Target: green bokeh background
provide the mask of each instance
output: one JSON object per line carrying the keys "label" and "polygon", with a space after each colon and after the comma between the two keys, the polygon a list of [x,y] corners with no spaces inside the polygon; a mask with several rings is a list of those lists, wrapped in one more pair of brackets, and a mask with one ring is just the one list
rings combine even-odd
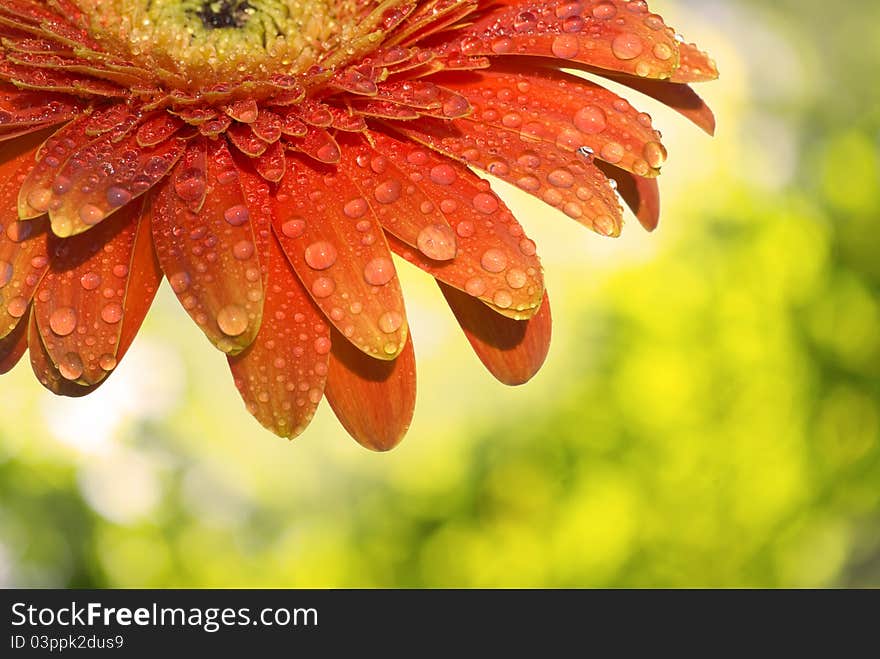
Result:
{"label": "green bokeh background", "polygon": [[54,398],[40,389],[25,362],[0,382],[0,586],[880,586],[880,86],[880,4],[862,0],[830,10],[820,0],[653,0],[652,9],[717,56],[723,79],[700,89],[720,117],[718,136],[711,140],[676,115],[630,93],[633,103],[653,114],[672,155],[663,175],[664,211],[660,230],[649,236],[631,221],[620,240],[600,239],[504,185],[497,186],[540,247],[554,304],[554,343],[545,368],[526,388],[505,389],[482,370],[430,280],[401,265],[419,366],[419,399],[414,423],[404,443],[391,454],[370,454],[348,439],[325,404],[307,433],[291,444],[262,431],[240,404],[222,357],[210,347],[165,289],[121,370],[97,394],[79,402]]}

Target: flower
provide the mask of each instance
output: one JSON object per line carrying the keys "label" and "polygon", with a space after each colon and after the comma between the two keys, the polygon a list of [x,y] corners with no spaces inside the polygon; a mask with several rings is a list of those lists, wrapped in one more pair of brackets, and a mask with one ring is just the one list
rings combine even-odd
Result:
{"label": "flower", "polygon": [[130,347],[164,275],[183,306],[214,345],[226,354],[237,386],[251,414],[277,435],[293,437],[303,431],[324,396],[350,434],[368,448],[383,450],[397,445],[411,421],[415,399],[415,364],[392,252],[434,276],[479,358],[500,381],[514,385],[529,380],[543,363],[550,342],[550,309],[534,244],[476,169],[512,183],[602,235],[617,236],[623,222],[617,192],[649,231],[656,227],[660,208],[656,177],[667,155],[649,117],[595,82],[559,70],[562,66],[604,76],[668,104],[711,134],[715,119],[688,84],[718,77],[715,65],[703,52],[683,41],[641,0],[144,0],[0,0],[0,372],[8,371],[27,351],[40,382],[56,394],[81,397],[102,384]]}

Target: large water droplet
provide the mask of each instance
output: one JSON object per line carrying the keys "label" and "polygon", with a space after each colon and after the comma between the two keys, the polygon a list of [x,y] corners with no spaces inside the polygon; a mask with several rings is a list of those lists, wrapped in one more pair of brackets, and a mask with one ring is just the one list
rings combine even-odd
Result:
{"label": "large water droplet", "polygon": [[326,241],[318,241],[308,246],[305,251],[305,258],[306,262],[312,269],[319,270],[324,270],[333,266],[337,258],[337,250],[332,244]]}
{"label": "large water droplet", "polygon": [[66,336],[73,332],[76,327],[77,321],[77,315],[75,310],[71,307],[63,307],[55,310],[50,316],[49,321],[51,330],[58,336]]}
{"label": "large water droplet", "polygon": [[422,229],[417,238],[417,245],[421,252],[430,259],[437,260],[449,260],[455,257],[456,253],[456,244],[455,233],[448,225],[440,224],[433,224]]}
{"label": "large water droplet", "polygon": [[225,306],[221,309],[217,316],[217,323],[219,328],[225,335],[233,337],[243,334],[248,329],[248,319],[247,312],[240,306],[233,304]]}
{"label": "large water droplet", "polygon": [[388,258],[382,257],[378,257],[367,263],[364,269],[364,277],[367,283],[376,286],[381,286],[386,284],[391,281],[395,273],[393,264]]}

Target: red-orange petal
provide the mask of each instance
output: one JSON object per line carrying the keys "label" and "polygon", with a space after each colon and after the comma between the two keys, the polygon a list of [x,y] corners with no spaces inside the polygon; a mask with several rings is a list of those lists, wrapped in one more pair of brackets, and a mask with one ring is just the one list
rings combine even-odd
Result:
{"label": "red-orange petal", "polygon": [[644,80],[625,76],[613,77],[608,77],[650,97],[666,105],[688,119],[711,136],[715,134],[716,122],[714,114],[709,106],[705,102],[690,86],[667,81]]}
{"label": "red-orange petal", "polygon": [[[140,200],[127,206],[88,235],[65,239],[49,236],[50,268],[36,294],[34,313],[46,352],[65,379],[85,385],[97,384],[116,368],[120,358],[119,350],[124,317],[139,308],[138,328],[159,283],[153,281],[151,290],[143,289],[144,281],[132,281],[131,273],[143,271],[143,265],[135,262],[134,256],[143,254],[143,247],[136,252],[135,246],[138,239],[149,246],[149,226],[143,215],[144,201]],[[128,293],[134,298],[148,296],[147,305],[129,305]],[[132,292],[132,284],[140,289]]]}
{"label": "red-orange petal", "polygon": [[[385,360],[394,359],[405,346],[408,332],[403,298],[398,277],[383,232],[372,211],[370,203],[360,195],[348,176],[343,171],[321,166],[292,155],[288,162],[288,172],[273,199],[275,232],[296,273],[321,310],[348,340],[372,357]],[[376,190],[376,199],[390,201],[402,192],[399,188],[388,186]]]}
{"label": "red-orange petal", "polygon": [[455,258],[445,261],[433,260],[389,235],[389,243],[395,252],[437,278],[478,298],[495,307],[499,313],[516,318],[528,318],[536,311],[543,296],[543,279],[540,262],[536,255],[535,246],[500,199],[492,192],[488,183],[457,163],[423,148],[415,148],[407,141],[377,132],[369,136],[378,151],[419,184],[422,190],[444,215],[456,234],[457,249]]}
{"label": "red-orange petal", "polygon": [[660,142],[660,134],[652,128],[650,117],[634,108],[626,100],[596,84],[581,78],[550,69],[517,66],[501,70],[491,70],[442,77],[443,83],[464,95],[474,108],[474,113],[465,120],[486,124],[515,133],[524,141],[540,140],[572,153],[586,146],[595,154],[595,158],[642,176],[656,176],[666,157],[666,151]]}
{"label": "red-orange petal", "polygon": [[543,364],[549,351],[552,324],[549,300],[546,291],[540,308],[532,318],[527,320],[514,320],[501,315],[478,300],[458,290],[438,282],[446,300],[478,357],[495,378],[506,385],[515,386],[526,383],[537,373]]}
{"label": "red-orange petal", "polygon": [[69,380],[62,376],[60,370],[49,356],[38,328],[35,313],[30,313],[28,327],[28,351],[33,372],[41,384],[47,389],[57,395],[71,397],[82,397],[97,389],[106,379],[102,380],[96,384],[86,386]]}
{"label": "red-orange petal", "polygon": [[649,13],[646,3],[626,0],[605,0],[587,3],[575,2],[561,3],[549,0],[542,0],[527,5],[517,4],[500,5],[487,11],[463,31],[466,36],[453,43],[463,54],[487,56],[522,55],[550,57],[565,63],[584,63],[590,66],[644,78],[668,79],[678,67],[678,43],[659,15]]}
{"label": "red-orange petal", "polygon": [[406,343],[406,347],[394,361],[381,361],[372,359],[354,347],[334,330],[332,339],[332,349],[325,395],[337,417],[348,433],[365,448],[376,451],[387,451],[398,445],[406,433],[412,420],[416,398],[416,378],[415,361],[411,337]]}
{"label": "red-orange petal", "polygon": [[644,228],[648,231],[653,231],[658,227],[660,216],[660,197],[658,180],[640,177],[605,163],[597,163],[610,179],[616,180],[618,192]]}
{"label": "red-orange petal", "polygon": [[282,437],[294,438],[306,428],[322,398],[327,376],[329,355],[331,346],[330,331],[323,315],[306,293],[276,241],[273,237],[269,242],[267,259],[269,271],[263,322],[255,341],[242,353],[228,358],[235,383],[248,409],[263,426]]}
{"label": "red-orange petal", "polygon": [[[386,156],[379,153],[367,140],[357,137],[343,142],[343,158],[340,165],[357,186],[362,198],[367,200],[383,228],[411,246],[415,247],[432,260],[443,261],[451,259],[456,255],[456,234],[435,201],[434,203],[422,189],[419,181],[415,181]],[[399,194],[391,196],[387,193],[391,190],[398,190]],[[419,148],[413,145],[413,153]]]}
{"label": "red-orange petal", "polygon": [[33,135],[0,145],[0,338],[5,337],[17,327],[27,315],[32,297],[48,267],[46,243],[47,222],[43,219],[32,221],[19,221],[17,211],[18,190],[22,182],[34,165],[34,154],[45,135]]}
{"label": "red-orange petal", "polygon": [[671,78],[671,82],[682,83],[709,82],[718,78],[719,74],[716,64],[712,58],[695,44],[679,42],[680,65]]}
{"label": "red-orange petal", "polygon": [[5,374],[12,370],[27,350],[28,338],[28,321],[24,319],[16,325],[12,332],[0,339],[0,375]]}
{"label": "red-orange petal", "polygon": [[[223,139],[208,143],[204,179],[208,192],[200,211],[194,212],[190,207],[196,197],[197,188],[179,187],[174,174],[156,193],[152,213],[153,239],[162,269],[183,306],[215,346],[230,354],[236,354],[252,343],[257,334],[262,317],[263,295],[261,265],[257,248],[253,215],[241,186],[239,172]],[[198,159],[187,163],[187,167],[198,167]]]}

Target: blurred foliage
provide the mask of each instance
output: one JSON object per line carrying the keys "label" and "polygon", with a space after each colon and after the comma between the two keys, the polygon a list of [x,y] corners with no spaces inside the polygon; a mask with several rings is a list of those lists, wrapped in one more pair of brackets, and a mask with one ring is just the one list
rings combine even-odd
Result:
{"label": "blurred foliage", "polygon": [[41,392],[24,364],[3,382],[0,400],[0,585],[128,586],[880,586],[880,90],[873,80],[880,64],[880,6],[860,1],[831,16],[819,0],[654,1],[652,6],[718,56],[723,80],[701,89],[716,107],[720,129],[715,141],[695,134],[670,113],[656,112],[673,156],[663,176],[665,215],[658,234],[648,237],[632,224],[617,243],[585,235],[510,191],[509,200],[541,247],[554,300],[555,340],[545,371],[524,389],[506,390],[483,375],[429,283],[413,275],[407,289],[421,371],[416,423],[402,446],[389,455],[370,455],[346,439],[325,408],[305,435],[291,446],[259,430],[240,406],[223,365],[165,294],[128,360],[133,362],[93,397],[70,406]]}

